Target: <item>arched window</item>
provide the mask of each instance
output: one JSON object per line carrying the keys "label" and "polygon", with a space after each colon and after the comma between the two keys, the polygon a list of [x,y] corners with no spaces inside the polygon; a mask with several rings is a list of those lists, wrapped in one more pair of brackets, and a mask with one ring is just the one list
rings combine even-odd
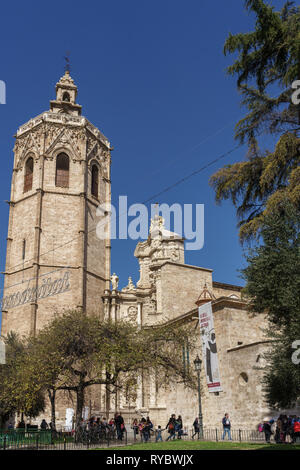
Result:
{"label": "arched window", "polygon": [[64,92],[63,97],[63,101],[70,102],[70,96],[68,92]]}
{"label": "arched window", "polygon": [[98,167],[95,163],[93,166],[92,164],[92,172],[91,189],[91,193],[94,197],[98,198],[98,186],[99,172]]}
{"label": "arched window", "polygon": [[33,175],[33,158],[31,157],[29,157],[26,162],[25,165],[24,187],[24,192],[28,191],[32,189]]}
{"label": "arched window", "polygon": [[55,185],[59,187],[68,188],[69,186],[69,158],[65,153],[61,153],[57,156],[56,163],[56,176]]}

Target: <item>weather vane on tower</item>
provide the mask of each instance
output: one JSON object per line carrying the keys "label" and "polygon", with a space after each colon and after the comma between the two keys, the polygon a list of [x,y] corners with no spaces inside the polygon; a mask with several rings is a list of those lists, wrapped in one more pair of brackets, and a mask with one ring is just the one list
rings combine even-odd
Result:
{"label": "weather vane on tower", "polygon": [[71,52],[67,51],[65,57],[64,55],[65,63],[65,72],[69,72],[70,73],[71,66],[70,65],[70,53]]}

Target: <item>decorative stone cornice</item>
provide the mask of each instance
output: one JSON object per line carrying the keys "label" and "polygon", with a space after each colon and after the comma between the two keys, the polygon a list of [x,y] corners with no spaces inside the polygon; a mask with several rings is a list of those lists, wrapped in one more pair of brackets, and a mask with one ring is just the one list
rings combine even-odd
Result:
{"label": "decorative stone cornice", "polygon": [[36,128],[43,123],[49,123],[58,124],[63,126],[78,127],[84,128],[96,139],[105,146],[108,150],[112,150],[112,148],[109,141],[100,130],[95,127],[92,123],[82,116],[76,116],[71,114],[63,113],[56,113],[49,111],[47,111],[30,120],[19,127],[15,136],[17,138],[22,136]]}

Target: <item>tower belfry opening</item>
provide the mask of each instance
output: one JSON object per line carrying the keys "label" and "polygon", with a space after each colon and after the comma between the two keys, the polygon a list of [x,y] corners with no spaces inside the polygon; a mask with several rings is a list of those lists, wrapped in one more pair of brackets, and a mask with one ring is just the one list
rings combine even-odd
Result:
{"label": "tower belfry opening", "polygon": [[76,103],[77,93],[78,91],[73,79],[70,75],[70,70],[66,69],[64,74],[56,85],[56,99],[51,101],[50,102],[50,108],[52,112],[59,113],[63,113],[72,114],[77,116],[81,116],[82,106]]}

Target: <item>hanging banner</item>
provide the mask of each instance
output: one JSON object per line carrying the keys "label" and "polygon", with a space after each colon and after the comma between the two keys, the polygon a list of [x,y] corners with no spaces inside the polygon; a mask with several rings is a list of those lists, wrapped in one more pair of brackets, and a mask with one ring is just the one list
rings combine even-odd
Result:
{"label": "hanging banner", "polygon": [[203,362],[204,364],[209,392],[217,392],[222,391],[220,380],[218,360],[216,338],[213,319],[212,308],[211,302],[208,302],[199,307],[198,311],[199,317],[199,322],[202,344],[202,350]]}

